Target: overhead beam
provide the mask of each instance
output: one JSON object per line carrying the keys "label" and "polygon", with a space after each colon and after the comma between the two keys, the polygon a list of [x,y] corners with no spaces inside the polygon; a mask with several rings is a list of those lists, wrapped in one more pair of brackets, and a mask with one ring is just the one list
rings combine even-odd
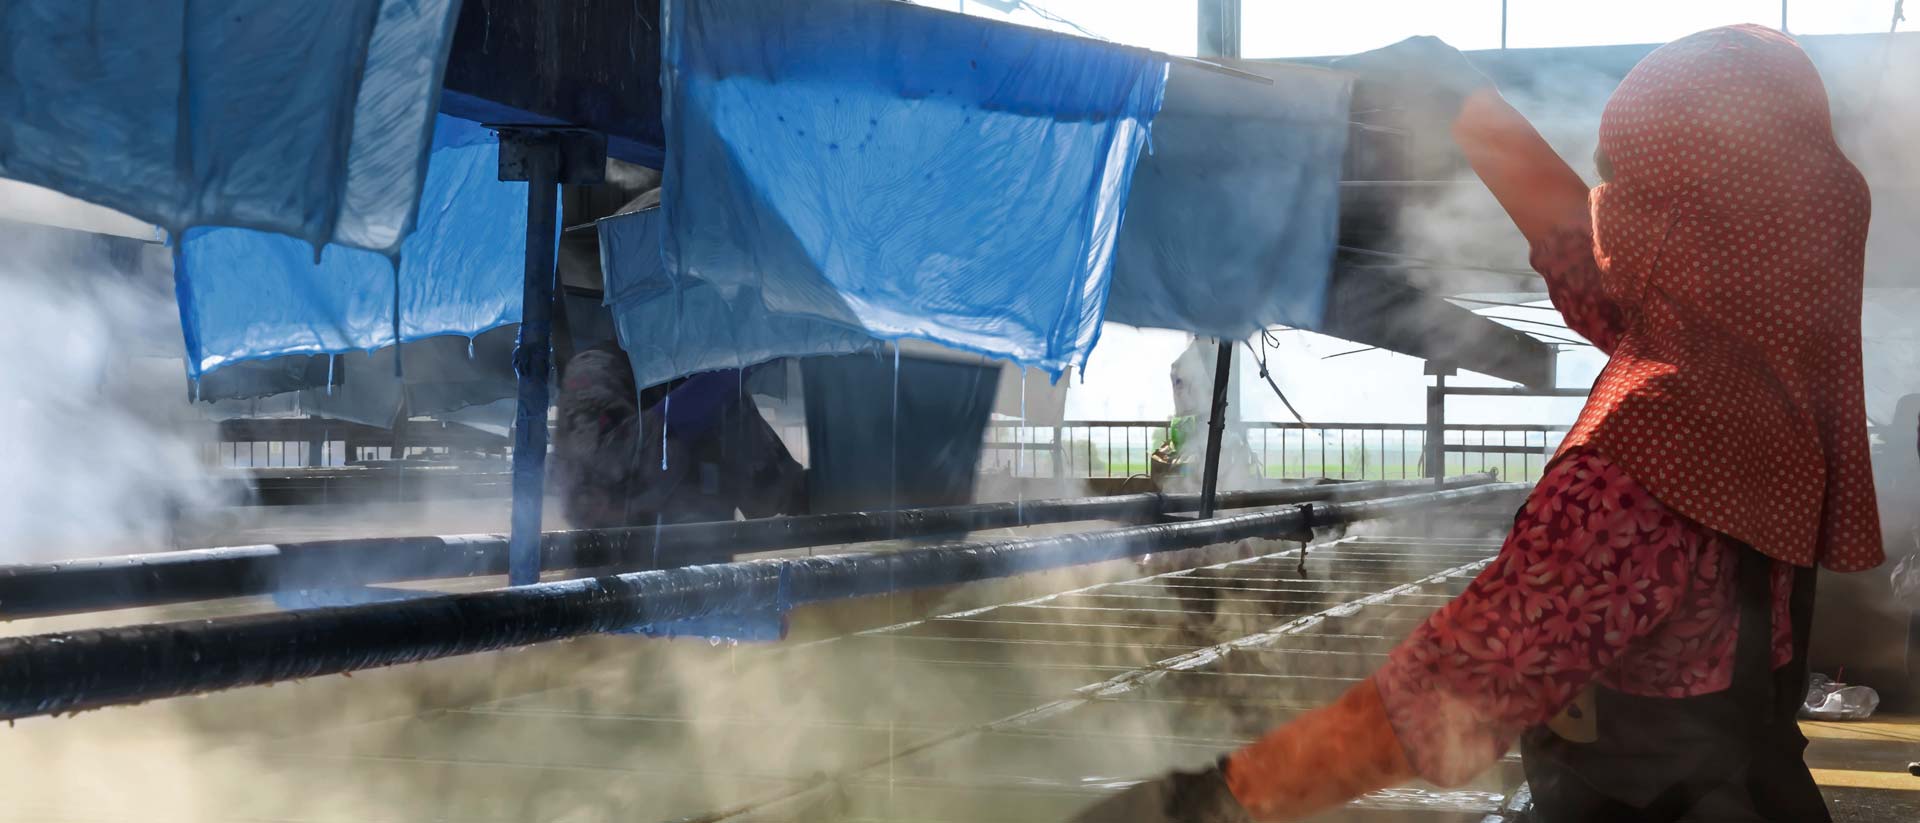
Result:
{"label": "overhead beam", "polygon": [[1324,320],[1316,332],[1462,368],[1539,389],[1549,389],[1555,386],[1556,352],[1552,346],[1412,286],[1403,279],[1373,270],[1338,266],[1330,284]]}
{"label": "overhead beam", "polygon": [[448,59],[441,108],[447,114],[485,123],[569,125],[606,134],[609,156],[657,169],[664,159],[660,79],[660,0],[466,0],[462,5]]}

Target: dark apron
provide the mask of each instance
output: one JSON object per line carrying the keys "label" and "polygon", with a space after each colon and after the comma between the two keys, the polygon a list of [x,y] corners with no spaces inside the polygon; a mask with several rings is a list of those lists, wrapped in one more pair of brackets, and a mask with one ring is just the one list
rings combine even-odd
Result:
{"label": "dark apron", "polygon": [[1831,821],[1830,816],[1802,756],[1807,743],[1795,719],[1807,688],[1806,645],[1810,630],[1815,571],[1795,568],[1791,605],[1794,653],[1789,665],[1772,670],[1770,558],[1743,546],[1736,565],[1740,617],[1732,684],[1726,691],[1690,698],[1668,699],[1633,696],[1595,685],[1551,724],[1529,730],[1520,740],[1524,767],[1533,796],[1532,823],[1762,821]]}

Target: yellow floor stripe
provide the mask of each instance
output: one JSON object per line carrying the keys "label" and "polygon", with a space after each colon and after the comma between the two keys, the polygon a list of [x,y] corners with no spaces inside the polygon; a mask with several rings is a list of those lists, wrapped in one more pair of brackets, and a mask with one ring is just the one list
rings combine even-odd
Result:
{"label": "yellow floor stripe", "polygon": [[1816,782],[1823,787],[1897,790],[1920,792],[1920,778],[1901,772],[1891,772],[1827,769],[1816,769],[1810,769]]}
{"label": "yellow floor stripe", "polygon": [[1920,743],[1920,720],[1909,718],[1894,718],[1882,721],[1832,722],[1801,721],[1801,728],[1806,737],[1813,739],[1845,740],[1896,741]]}

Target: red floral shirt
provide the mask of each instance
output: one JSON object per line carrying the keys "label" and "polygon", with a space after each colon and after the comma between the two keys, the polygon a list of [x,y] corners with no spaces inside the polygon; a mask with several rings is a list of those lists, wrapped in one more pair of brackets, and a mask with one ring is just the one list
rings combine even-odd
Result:
{"label": "red floral shirt", "polygon": [[[1498,555],[1461,595],[1434,614],[1397,647],[1375,679],[1389,718],[1410,762],[1422,776],[1442,784],[1460,783],[1493,763],[1525,729],[1549,721],[1592,682],[1634,695],[1678,698],[1718,692],[1730,686],[1738,627],[1734,569],[1744,545],[1675,513],[1599,451],[1582,445],[1560,455],[1530,495]],[[1589,231],[1582,225],[1568,227],[1535,251],[1533,263],[1547,278],[1552,299],[1572,329],[1608,352],[1621,333],[1621,312],[1602,294]],[[1773,565],[1773,656],[1776,667],[1793,655],[1788,611],[1793,566],[1775,561]]]}

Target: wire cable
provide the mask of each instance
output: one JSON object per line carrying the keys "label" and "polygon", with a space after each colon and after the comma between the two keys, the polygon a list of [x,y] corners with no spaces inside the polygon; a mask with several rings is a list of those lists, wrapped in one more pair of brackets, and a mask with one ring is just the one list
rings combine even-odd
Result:
{"label": "wire cable", "polygon": [[[1305,426],[1305,421],[1270,375],[1267,359],[1263,351],[1255,349],[1250,342],[1242,341],[1254,358],[1259,368],[1259,375],[1269,386],[1296,421]],[[1263,349],[1269,336],[1267,331],[1263,329],[1262,333]]]}

